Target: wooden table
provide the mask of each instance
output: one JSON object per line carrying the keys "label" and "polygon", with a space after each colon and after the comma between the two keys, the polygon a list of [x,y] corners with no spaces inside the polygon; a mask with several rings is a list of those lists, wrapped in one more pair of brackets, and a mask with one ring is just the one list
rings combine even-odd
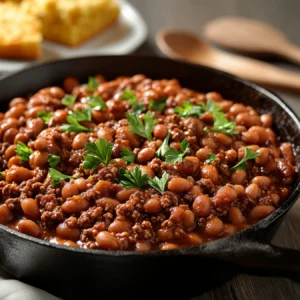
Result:
{"label": "wooden table", "polygon": [[[248,1],[244,0],[155,0],[148,1],[144,0],[130,0],[138,9],[145,19],[149,28],[149,36],[148,40],[136,53],[140,54],[161,55],[155,44],[154,38],[157,31],[162,28],[167,27],[175,27],[189,30],[201,34],[201,29],[206,22],[219,16],[230,15],[239,15],[259,19],[270,23],[284,31],[291,40],[300,45],[300,39],[299,30],[300,22],[298,13],[300,9],[300,2],[296,0],[292,1],[280,0],[265,1],[257,0]],[[230,299],[235,300],[240,299],[255,300],[300,299],[300,285],[297,280],[300,282],[300,274],[289,279],[285,273],[278,273],[270,272],[267,271],[262,274],[240,274],[225,284],[209,291],[204,294],[196,296],[192,299]],[[300,251],[300,200],[299,200],[290,211],[273,240],[274,244],[299,249]],[[286,102],[300,115],[300,96],[284,93],[279,93]],[[293,69],[299,72],[299,67],[289,65],[272,59],[271,63],[278,65],[284,68]]]}

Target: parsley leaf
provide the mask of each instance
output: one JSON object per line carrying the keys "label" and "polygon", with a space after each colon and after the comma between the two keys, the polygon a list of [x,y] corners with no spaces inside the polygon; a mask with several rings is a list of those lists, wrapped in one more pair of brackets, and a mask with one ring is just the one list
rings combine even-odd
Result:
{"label": "parsley leaf", "polygon": [[0,180],[4,179],[4,172],[2,172],[4,171],[0,172]]}
{"label": "parsley leaf", "polygon": [[205,111],[205,110],[204,106],[195,106],[191,103],[187,102],[183,102],[182,107],[180,106],[175,107],[173,112],[179,115],[183,118],[194,117],[200,117]]}
{"label": "parsley leaf", "polygon": [[86,156],[84,156],[83,169],[87,169],[94,170],[100,163],[104,163],[106,165],[108,164],[111,158],[112,153],[112,149],[113,147],[111,143],[102,138],[97,142],[89,143],[86,144]]}
{"label": "parsley leaf", "polygon": [[234,130],[234,128],[236,125],[236,123],[232,121],[230,121],[226,118],[224,113],[222,112],[216,112],[212,115],[214,115],[214,123],[213,127],[208,131],[220,132],[225,134],[230,135],[238,134],[239,132]]}
{"label": "parsley leaf", "polygon": [[170,132],[168,132],[168,133],[162,144],[158,150],[156,152],[156,156],[159,157],[164,157],[166,153],[169,148],[168,143],[169,145]]}
{"label": "parsley leaf", "polygon": [[189,149],[188,146],[189,145],[187,140],[185,138],[180,144],[180,146],[181,152],[173,148],[170,148],[166,151],[165,156],[165,161],[171,163],[182,162],[183,160],[184,155],[188,152]]}
{"label": "parsley leaf", "polygon": [[30,156],[33,152],[27,145],[20,141],[19,141],[15,149],[17,156],[21,157],[20,158],[20,162],[22,163],[28,161]]}
{"label": "parsley leaf", "polygon": [[69,124],[64,124],[60,127],[62,131],[67,132],[85,132],[90,131],[90,129],[84,126],[80,125],[78,121],[71,115],[70,114],[67,118],[67,120]]}
{"label": "parsley leaf", "polygon": [[121,99],[125,100],[129,100],[129,105],[133,105],[136,101],[137,103],[137,100],[135,94],[134,95],[133,91],[129,90],[124,90],[121,96]]}
{"label": "parsley leaf", "polygon": [[92,119],[91,113],[91,109],[89,108],[83,108],[82,111],[76,110],[75,110],[67,117],[67,121],[69,116],[70,118],[70,116],[75,119],[79,122],[91,121]]}
{"label": "parsley leaf", "polygon": [[93,91],[95,91],[97,88],[99,84],[97,79],[95,77],[91,77],[91,75],[88,79],[87,88]]}
{"label": "parsley leaf", "polygon": [[[209,99],[208,98],[206,106],[204,107],[206,107],[206,111],[213,113],[222,112],[222,108],[219,106],[213,101]],[[202,105],[205,105],[203,102]],[[198,104],[200,104],[199,102]]]}
{"label": "parsley leaf", "polygon": [[75,101],[76,102],[77,97],[75,94],[74,96],[72,95],[66,94],[61,101],[62,104],[66,106],[70,106],[74,105]]}
{"label": "parsley leaf", "polygon": [[143,188],[148,184],[148,180],[149,178],[147,174],[142,174],[141,170],[136,166],[133,170],[132,172],[128,171],[127,171],[122,168],[119,171],[120,180],[120,184],[122,184],[125,189],[129,188],[133,188],[135,187],[139,188]]}
{"label": "parsley leaf", "polygon": [[44,123],[47,123],[53,115],[53,112],[51,112],[41,111],[37,113],[37,117],[42,119]]}
{"label": "parsley leaf", "polygon": [[166,106],[166,100],[168,99],[164,98],[161,98],[156,101],[152,100],[149,100],[149,109],[151,110],[155,110],[161,113],[165,110]]}
{"label": "parsley leaf", "polygon": [[126,161],[128,163],[134,163],[135,159],[135,154],[133,152],[126,148],[123,148],[120,153],[122,159]]}
{"label": "parsley leaf", "polygon": [[153,116],[152,116],[150,112],[147,112],[144,116],[144,121],[141,120],[137,115],[133,113],[129,114],[129,113],[126,114],[128,121],[130,129],[132,132],[149,140],[153,140],[152,136],[152,132],[154,127],[156,123]]}
{"label": "parsley leaf", "polygon": [[107,107],[105,101],[99,96],[88,96],[87,99],[87,101],[89,105],[89,107],[95,110],[101,110],[106,108]]}
{"label": "parsley leaf", "polygon": [[48,163],[50,164],[51,168],[57,168],[55,167],[59,164],[60,160],[60,156],[59,156],[49,153]]}
{"label": "parsley leaf", "polygon": [[145,105],[141,102],[136,102],[134,103],[133,103],[131,111],[136,114],[139,115],[146,111],[146,109]]}
{"label": "parsley leaf", "polygon": [[169,176],[170,175],[166,172],[164,172],[160,180],[158,177],[154,177],[153,179],[149,179],[148,181],[149,185],[156,189],[157,190],[162,194],[163,194],[165,190],[165,186],[168,180]]}
{"label": "parsley leaf", "polygon": [[208,154],[207,156],[207,160],[204,162],[207,164],[212,164],[216,158],[216,155],[214,154]]}
{"label": "parsley leaf", "polygon": [[255,153],[251,148],[246,148],[245,151],[244,157],[242,158],[240,162],[239,162],[233,167],[228,170],[233,171],[238,169],[241,169],[246,170],[246,161],[249,160],[254,159],[259,156],[259,153]]}
{"label": "parsley leaf", "polygon": [[59,182],[67,179],[74,179],[78,177],[74,176],[71,176],[63,174],[60,172],[52,168],[49,168],[49,172],[51,179],[52,179],[51,184],[54,185],[58,184]]}

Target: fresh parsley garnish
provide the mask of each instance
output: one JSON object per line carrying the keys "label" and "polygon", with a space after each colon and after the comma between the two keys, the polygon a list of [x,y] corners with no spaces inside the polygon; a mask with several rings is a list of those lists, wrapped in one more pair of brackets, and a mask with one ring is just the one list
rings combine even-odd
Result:
{"label": "fresh parsley garnish", "polygon": [[159,157],[164,157],[166,153],[169,148],[168,143],[169,145],[170,132],[168,132],[168,133],[162,144],[158,150],[156,152],[156,156]]}
{"label": "fresh parsley garnish", "polygon": [[4,172],[0,172],[0,179],[3,179],[4,177]]}
{"label": "fresh parsley garnish", "polygon": [[126,148],[123,148],[120,153],[122,159],[126,161],[128,163],[134,163],[135,159],[135,154],[133,152]]}
{"label": "fresh parsley garnish", "polygon": [[15,149],[17,156],[21,157],[20,158],[20,162],[22,163],[28,161],[30,156],[33,152],[27,145],[20,141],[19,141]]}
{"label": "fresh parsley garnish", "polygon": [[203,106],[195,106],[191,103],[187,102],[183,102],[182,107],[180,106],[175,107],[173,112],[179,115],[183,118],[194,117],[200,117],[205,111],[205,107]]}
{"label": "fresh parsley garnish", "polygon": [[90,108],[96,110],[102,110],[106,108],[107,107],[105,101],[99,96],[89,96],[87,97],[87,101],[88,103]]}
{"label": "fresh parsley garnish", "polygon": [[60,156],[59,156],[49,153],[48,158],[48,162],[51,168],[57,168],[55,167],[59,164],[60,160]]}
{"label": "fresh parsley garnish", "polygon": [[82,111],[76,110],[72,111],[72,112],[67,118],[71,116],[71,117],[75,119],[79,122],[91,121],[92,119],[91,113],[91,109],[89,108],[83,108]]}
{"label": "fresh parsley garnish", "polygon": [[214,154],[208,154],[207,156],[207,160],[204,162],[207,164],[212,164],[216,158],[217,156]]}
{"label": "fresh parsley garnish", "polygon": [[247,148],[246,146],[244,156],[241,160],[241,161],[236,164],[236,165],[229,169],[231,171],[233,171],[239,169],[246,170],[246,161],[257,158],[259,155],[259,153],[255,153],[251,148]]}
{"label": "fresh parsley garnish", "polygon": [[95,91],[97,88],[99,84],[97,79],[94,77],[89,77],[88,79],[87,88],[93,91]]}
{"label": "fresh parsley garnish", "polygon": [[51,183],[52,185],[56,185],[57,184],[61,181],[68,179],[74,179],[78,178],[75,176],[71,176],[63,174],[60,172],[52,168],[49,168],[49,173],[52,180]]}
{"label": "fresh parsley garnish", "polygon": [[131,110],[131,112],[137,114],[135,115],[139,115],[146,111],[146,106],[141,102],[137,102],[133,103]]}
{"label": "fresh parsley garnish", "polygon": [[133,170],[134,171],[127,171],[122,168],[119,171],[120,180],[120,184],[122,184],[125,189],[129,188],[133,188],[135,187],[139,188],[143,188],[148,184],[148,180],[149,178],[147,174],[142,174],[141,170],[136,166]]}
{"label": "fresh parsley garnish", "polygon": [[166,101],[167,99],[165,98],[161,98],[155,101],[153,100],[149,100],[149,109],[151,110],[155,110],[161,113],[165,110],[166,106]]}
{"label": "fresh parsley garnish", "polygon": [[226,118],[224,113],[222,112],[217,112],[213,114],[214,118],[214,123],[213,127],[208,130],[210,131],[219,132],[223,133],[227,135],[231,135],[238,134],[239,132],[234,130],[235,126],[236,128],[236,123],[232,121],[230,121]]}
{"label": "fresh parsley garnish", "polygon": [[62,104],[66,106],[70,106],[74,105],[74,104],[76,101],[77,97],[76,95],[72,95],[66,94],[61,101]]}
{"label": "fresh parsley garnish", "polygon": [[113,147],[111,143],[102,138],[97,142],[89,143],[86,144],[86,155],[84,156],[83,169],[88,169],[93,170],[97,167],[102,163],[106,165],[108,164],[111,158],[112,153],[112,149]]}
{"label": "fresh parsley garnish", "polygon": [[171,163],[182,162],[183,160],[184,155],[188,152],[189,148],[188,145],[189,145],[187,140],[185,139],[180,143],[180,147],[181,151],[179,151],[173,148],[170,148],[166,151],[165,156],[165,161],[169,163]]}
{"label": "fresh parsley garnish", "polygon": [[149,179],[148,182],[148,184],[157,190],[162,194],[163,194],[165,190],[165,186],[168,180],[169,176],[170,175],[166,172],[164,172],[160,180],[158,177],[154,177],[153,179]]}
{"label": "fresh parsley garnish", "polygon": [[137,102],[136,96],[135,95],[133,91],[129,90],[125,90],[122,92],[121,99],[125,100],[129,100],[129,105],[133,105],[136,101]]}
{"label": "fresh parsley garnish", "polygon": [[90,131],[90,129],[86,127],[81,125],[72,115],[69,115],[67,118],[67,120],[69,124],[64,124],[60,127],[62,131],[67,132],[86,132]]}
{"label": "fresh parsley garnish", "polygon": [[150,112],[147,112],[144,116],[144,121],[143,121],[134,113],[129,114],[129,113],[126,114],[128,121],[130,129],[132,132],[149,140],[153,140],[152,136],[152,132],[154,127],[156,123],[153,116],[152,116]]}
{"label": "fresh parsley garnish", "polygon": [[53,115],[53,112],[51,112],[41,111],[37,113],[37,117],[42,119],[44,123],[47,123]]}

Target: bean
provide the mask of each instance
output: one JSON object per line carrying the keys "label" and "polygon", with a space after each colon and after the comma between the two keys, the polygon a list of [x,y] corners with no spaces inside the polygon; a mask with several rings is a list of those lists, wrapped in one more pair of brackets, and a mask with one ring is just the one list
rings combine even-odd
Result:
{"label": "bean", "polygon": [[27,102],[26,99],[19,97],[15,97],[17,98],[12,99],[9,104],[10,109],[11,107],[19,105],[19,104],[26,105]]}
{"label": "bean", "polygon": [[202,194],[202,190],[201,187],[200,187],[196,185],[192,186],[192,187],[188,194],[192,196],[194,198],[195,198],[200,195]]}
{"label": "bean", "polygon": [[200,163],[198,158],[194,156],[186,156],[183,161],[184,162],[175,165],[175,169],[181,174],[183,174],[189,176],[196,175],[199,173],[200,167]]}
{"label": "bean", "polygon": [[135,148],[139,147],[140,143],[140,140],[138,136],[131,132],[128,126],[125,126],[117,128],[116,133],[116,138],[123,140],[128,140],[130,145],[133,148]]}
{"label": "bean", "polygon": [[247,196],[250,198],[255,199],[259,198],[261,195],[261,190],[257,184],[253,184],[253,183],[247,186],[245,191]]}
{"label": "bean", "polygon": [[1,123],[0,127],[2,131],[3,132],[4,132],[9,129],[12,128],[17,128],[18,126],[18,120],[15,118],[6,118],[8,119],[4,119]]}
{"label": "bean", "polygon": [[214,101],[218,101],[222,100],[222,95],[216,92],[210,92],[206,94],[206,99],[212,100]]}
{"label": "bean", "polygon": [[21,160],[22,159],[18,156],[14,156],[12,157],[8,160],[7,165],[7,166],[9,170],[12,166],[16,165],[14,166],[20,166],[24,165],[20,162]]}
{"label": "bean", "polygon": [[165,251],[174,249],[179,248],[179,245],[171,243],[167,243],[163,244],[160,248],[160,250],[165,250]]}
{"label": "bean", "polygon": [[170,228],[162,228],[164,229],[159,229],[157,233],[158,240],[161,241],[166,242],[164,241],[169,241],[173,239],[174,239],[174,234],[172,229]]}
{"label": "bean", "polygon": [[217,217],[214,217],[208,221],[205,228],[205,232],[210,236],[217,236],[221,234],[224,230],[224,225],[222,221]]}
{"label": "bean", "polygon": [[3,141],[11,144],[13,143],[15,137],[18,133],[19,132],[18,129],[14,128],[8,128],[10,129],[6,130],[3,136]]}
{"label": "bean", "polygon": [[43,167],[48,163],[48,153],[46,152],[34,151],[30,156],[29,160],[29,164],[32,169],[34,169],[38,167],[42,168]]}
{"label": "bean", "polygon": [[78,80],[74,77],[68,77],[64,80],[63,85],[63,86],[66,92],[70,94],[71,92],[72,94],[73,89],[80,84]]}
{"label": "bean", "polygon": [[62,210],[66,213],[71,214],[75,213],[79,213],[88,209],[90,205],[90,204],[89,200],[80,196],[73,196],[72,198],[68,198],[68,200],[62,204]]}
{"label": "bean", "polygon": [[127,232],[131,231],[132,227],[132,225],[129,221],[120,219],[115,219],[110,225],[108,228],[108,231],[111,232],[118,233]]}
{"label": "bean", "polygon": [[144,209],[147,213],[152,214],[158,214],[162,209],[162,207],[158,198],[150,198],[144,205]]}
{"label": "bean", "polygon": [[38,113],[41,112],[42,112],[46,110],[46,107],[43,105],[39,105],[37,106],[31,107],[29,110],[25,111],[25,116],[28,118],[36,118]]}
{"label": "bean", "polygon": [[169,183],[168,184],[168,188],[170,191],[180,193],[187,192],[192,188],[192,184],[187,180],[183,178],[179,177],[174,177],[176,178],[171,179]]}
{"label": "bean", "polygon": [[201,161],[203,161],[207,160],[208,156],[208,154],[212,154],[212,150],[209,148],[200,148],[196,153],[197,158]]}
{"label": "bean", "polygon": [[225,224],[224,226],[223,236],[230,236],[238,232],[238,228],[234,225],[230,224]]}
{"label": "bean", "polygon": [[203,239],[200,235],[200,234],[193,232],[191,232],[186,235],[184,239],[186,243],[193,245],[203,244],[201,243],[203,243]]}
{"label": "bean", "polygon": [[99,180],[95,186],[96,190],[102,195],[108,195],[113,186],[113,184],[111,182],[102,180]]}
{"label": "bean", "polygon": [[255,207],[250,211],[249,216],[250,219],[253,220],[257,221],[262,219],[266,217],[272,213],[275,209],[273,206],[269,205],[260,205]]}
{"label": "bean", "polygon": [[6,224],[13,220],[13,214],[5,204],[1,204],[3,205],[0,205],[0,224]]}
{"label": "bean", "polygon": [[265,176],[257,176],[253,178],[252,181],[253,184],[257,184],[261,189],[266,190],[270,187],[271,183],[271,182],[270,178],[269,178]]}
{"label": "bean", "polygon": [[272,127],[272,116],[271,116],[267,114],[263,114],[260,116],[261,122],[263,127],[268,128]]}
{"label": "bean", "polygon": [[60,223],[56,229],[56,233],[60,238],[69,240],[76,241],[79,239],[80,235],[80,230],[77,228],[69,228],[66,223]]}
{"label": "bean", "polygon": [[22,200],[21,201],[21,207],[24,214],[27,218],[32,219],[36,219],[39,217],[40,213],[37,201],[34,199],[30,198],[26,198]]}
{"label": "bean", "polygon": [[237,151],[233,149],[229,149],[231,150],[226,151],[225,158],[229,163],[231,163],[235,161],[237,157]]}
{"label": "bean", "polygon": [[169,220],[176,224],[178,224],[182,222],[185,211],[182,207],[173,207],[171,210],[171,214]]}
{"label": "bean", "polygon": [[242,104],[236,103],[234,104],[233,104],[229,111],[231,115],[236,116],[241,113],[247,112],[247,108]]}
{"label": "bean", "polygon": [[213,135],[216,142],[228,147],[229,146],[232,144],[232,138],[229,136],[219,132],[214,132]]}
{"label": "bean", "polygon": [[199,137],[203,134],[203,125],[204,127],[202,120],[201,122],[198,118],[190,117],[184,120],[184,125],[187,130],[191,131],[192,135],[196,135],[194,136]]}
{"label": "bean", "polygon": [[34,119],[29,119],[27,122],[27,126],[31,131],[34,136],[37,136],[43,129],[44,124],[42,119],[38,118]]}
{"label": "bean", "polygon": [[277,194],[271,194],[271,199],[272,203],[276,206],[279,206],[280,202],[280,196]]}
{"label": "bean", "polygon": [[229,112],[229,111],[233,104],[233,101],[225,100],[224,100],[220,102],[219,105],[222,109],[223,112]]}
{"label": "bean", "polygon": [[193,229],[193,228],[195,224],[195,217],[194,213],[190,210],[186,210],[184,213],[183,218],[183,225],[185,228],[185,229],[189,230]]}
{"label": "bean", "polygon": [[253,144],[264,145],[266,142],[268,138],[268,134],[266,131],[266,129],[260,126],[252,126],[248,131],[244,133],[243,138],[244,141],[249,144]]}
{"label": "bean", "polygon": [[66,183],[62,189],[62,191],[61,193],[63,198],[66,199],[68,198],[79,194],[79,189],[76,183]]}
{"label": "bean", "polygon": [[155,174],[151,167],[147,166],[140,165],[139,167],[143,175],[145,174],[149,176],[151,178],[152,178],[156,175]]}
{"label": "bean", "polygon": [[268,148],[261,147],[263,148],[259,148],[256,152],[260,155],[255,159],[256,164],[260,165],[264,165],[268,160],[269,156],[269,152]]}
{"label": "bean", "polygon": [[151,147],[147,147],[139,151],[136,158],[137,162],[141,164],[145,164],[152,159],[155,155],[156,150],[155,149]]}
{"label": "bean", "polygon": [[16,182],[20,183],[20,182],[28,180],[32,178],[33,177],[33,173],[29,169],[22,167],[16,166],[12,166],[8,171],[7,169],[6,175],[5,177],[7,182]]}
{"label": "bean", "polygon": [[106,111],[102,111],[92,110],[92,118],[95,123],[100,124],[98,123],[103,123],[109,120],[110,116],[108,112]]}
{"label": "bean", "polygon": [[217,184],[219,179],[219,175],[217,170],[215,166],[213,165],[204,165],[201,169],[201,178],[209,179],[213,182],[211,183]]}
{"label": "bean", "polygon": [[193,205],[193,210],[196,216],[199,217],[204,217],[208,216],[211,212],[211,199],[206,195],[200,195],[194,200]]}
{"label": "bean", "polygon": [[249,128],[256,125],[261,125],[260,117],[256,115],[250,115],[249,113],[245,112],[243,113],[241,113],[236,116],[236,120],[235,120],[237,125],[243,125]]}
{"label": "bean", "polygon": [[17,133],[14,139],[13,143],[16,144],[19,142],[19,141],[25,143],[26,145],[29,140],[28,134],[26,133]]}
{"label": "bean", "polygon": [[34,144],[35,149],[40,151],[44,151],[47,150],[47,140],[45,138],[40,136],[40,137],[37,138]]}
{"label": "bean", "polygon": [[273,144],[275,144],[277,139],[277,137],[274,131],[270,128],[266,128],[266,132],[268,133],[268,140]]}
{"label": "bean", "polygon": [[58,237],[57,237],[53,239],[51,239],[51,243],[52,242],[63,245],[70,247],[78,248],[79,246],[74,242],[69,240],[65,240]]}
{"label": "bean", "polygon": [[80,133],[76,135],[72,143],[72,146],[73,150],[77,150],[84,149],[89,139],[89,136],[85,133]]}
{"label": "bean", "polygon": [[244,196],[245,192],[245,190],[244,186],[240,185],[234,185],[234,190],[236,191],[237,195],[237,197],[241,197]]}
{"label": "bean", "polygon": [[157,139],[164,140],[168,133],[168,128],[167,126],[162,124],[159,124],[155,126],[153,130],[154,137]]}
{"label": "bean", "polygon": [[57,123],[62,124],[67,122],[67,118],[68,114],[67,111],[60,109],[62,110],[56,110],[54,113],[53,118],[56,122]]}
{"label": "bean", "polygon": [[226,205],[235,202],[237,198],[237,194],[234,188],[231,186],[226,185],[218,189],[215,195],[212,200],[214,205],[217,206],[223,206],[225,203]]}
{"label": "bean", "polygon": [[117,250],[119,249],[119,245],[117,240],[115,236],[109,232],[107,231],[103,231],[99,233],[98,234],[96,237],[96,241],[100,249],[111,250]]}
{"label": "bean", "polygon": [[234,171],[233,172],[231,175],[231,182],[234,184],[242,185],[245,181],[247,179],[247,175],[246,171],[242,170],[243,169],[239,169]]}
{"label": "bean", "polygon": [[274,172],[277,168],[277,163],[273,159],[269,157],[268,161],[263,165],[263,172],[266,173],[270,173]]}
{"label": "bean", "polygon": [[102,138],[112,143],[113,141],[113,131],[109,128],[104,127],[100,127],[97,132],[97,136],[100,138]]}
{"label": "bean", "polygon": [[31,220],[29,220],[23,219],[18,222],[18,230],[22,233],[35,237],[39,237],[42,235],[42,231],[38,224]]}
{"label": "bean", "polygon": [[133,193],[137,192],[138,191],[140,190],[137,188],[128,188],[130,189],[125,189],[121,190],[116,194],[116,198],[119,202],[123,203],[127,201]]}
{"label": "bean", "polygon": [[204,147],[205,147],[209,148],[213,150],[217,148],[217,144],[215,142],[212,137],[206,136],[207,137],[203,137],[200,141],[200,144]]}
{"label": "bean", "polygon": [[111,211],[115,209],[120,203],[120,202],[114,199],[108,197],[104,197],[98,200],[97,201],[97,206],[98,206],[102,207],[105,211]]}
{"label": "bean", "polygon": [[15,151],[16,145],[12,145],[8,147],[5,151],[4,156],[7,161],[8,161],[11,157],[16,156],[16,152]]}
{"label": "bean", "polygon": [[10,108],[5,114],[5,118],[15,118],[17,119],[24,115],[24,112],[26,108],[26,105],[24,104],[20,104],[16,105]]}
{"label": "bean", "polygon": [[140,252],[147,251],[151,250],[151,246],[149,242],[147,241],[137,241],[136,243],[135,250]]}
{"label": "bean", "polygon": [[243,215],[242,211],[237,207],[230,207],[228,213],[228,219],[229,219],[231,223],[236,224],[241,224],[245,223],[245,217]]}
{"label": "bean", "polygon": [[86,191],[87,187],[87,183],[85,179],[81,177],[82,178],[79,178],[75,179],[74,183],[77,187],[79,191],[79,192],[83,192]]}
{"label": "bean", "polygon": [[282,143],[280,146],[280,150],[283,157],[288,160],[291,164],[294,164],[295,158],[293,153],[293,149],[291,144],[289,143]]}

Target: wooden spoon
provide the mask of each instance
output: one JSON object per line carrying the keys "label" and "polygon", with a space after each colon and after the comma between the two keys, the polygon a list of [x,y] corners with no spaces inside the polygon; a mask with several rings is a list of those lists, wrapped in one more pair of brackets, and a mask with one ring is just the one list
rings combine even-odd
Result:
{"label": "wooden spoon", "polygon": [[204,34],[206,38],[215,43],[234,50],[256,55],[274,55],[283,57],[295,63],[300,64],[300,48],[288,41],[284,34],[271,26],[260,21],[241,17],[222,17],[209,22],[204,28]]}
{"label": "wooden spoon", "polygon": [[270,64],[253,59],[225,52],[221,50],[212,47],[195,35],[187,32],[170,29],[166,29],[159,32],[156,37],[156,41],[158,46],[163,53],[172,58],[193,62],[216,68],[264,85],[277,88],[284,90],[288,90],[300,93],[300,75],[294,72],[283,70]]}

